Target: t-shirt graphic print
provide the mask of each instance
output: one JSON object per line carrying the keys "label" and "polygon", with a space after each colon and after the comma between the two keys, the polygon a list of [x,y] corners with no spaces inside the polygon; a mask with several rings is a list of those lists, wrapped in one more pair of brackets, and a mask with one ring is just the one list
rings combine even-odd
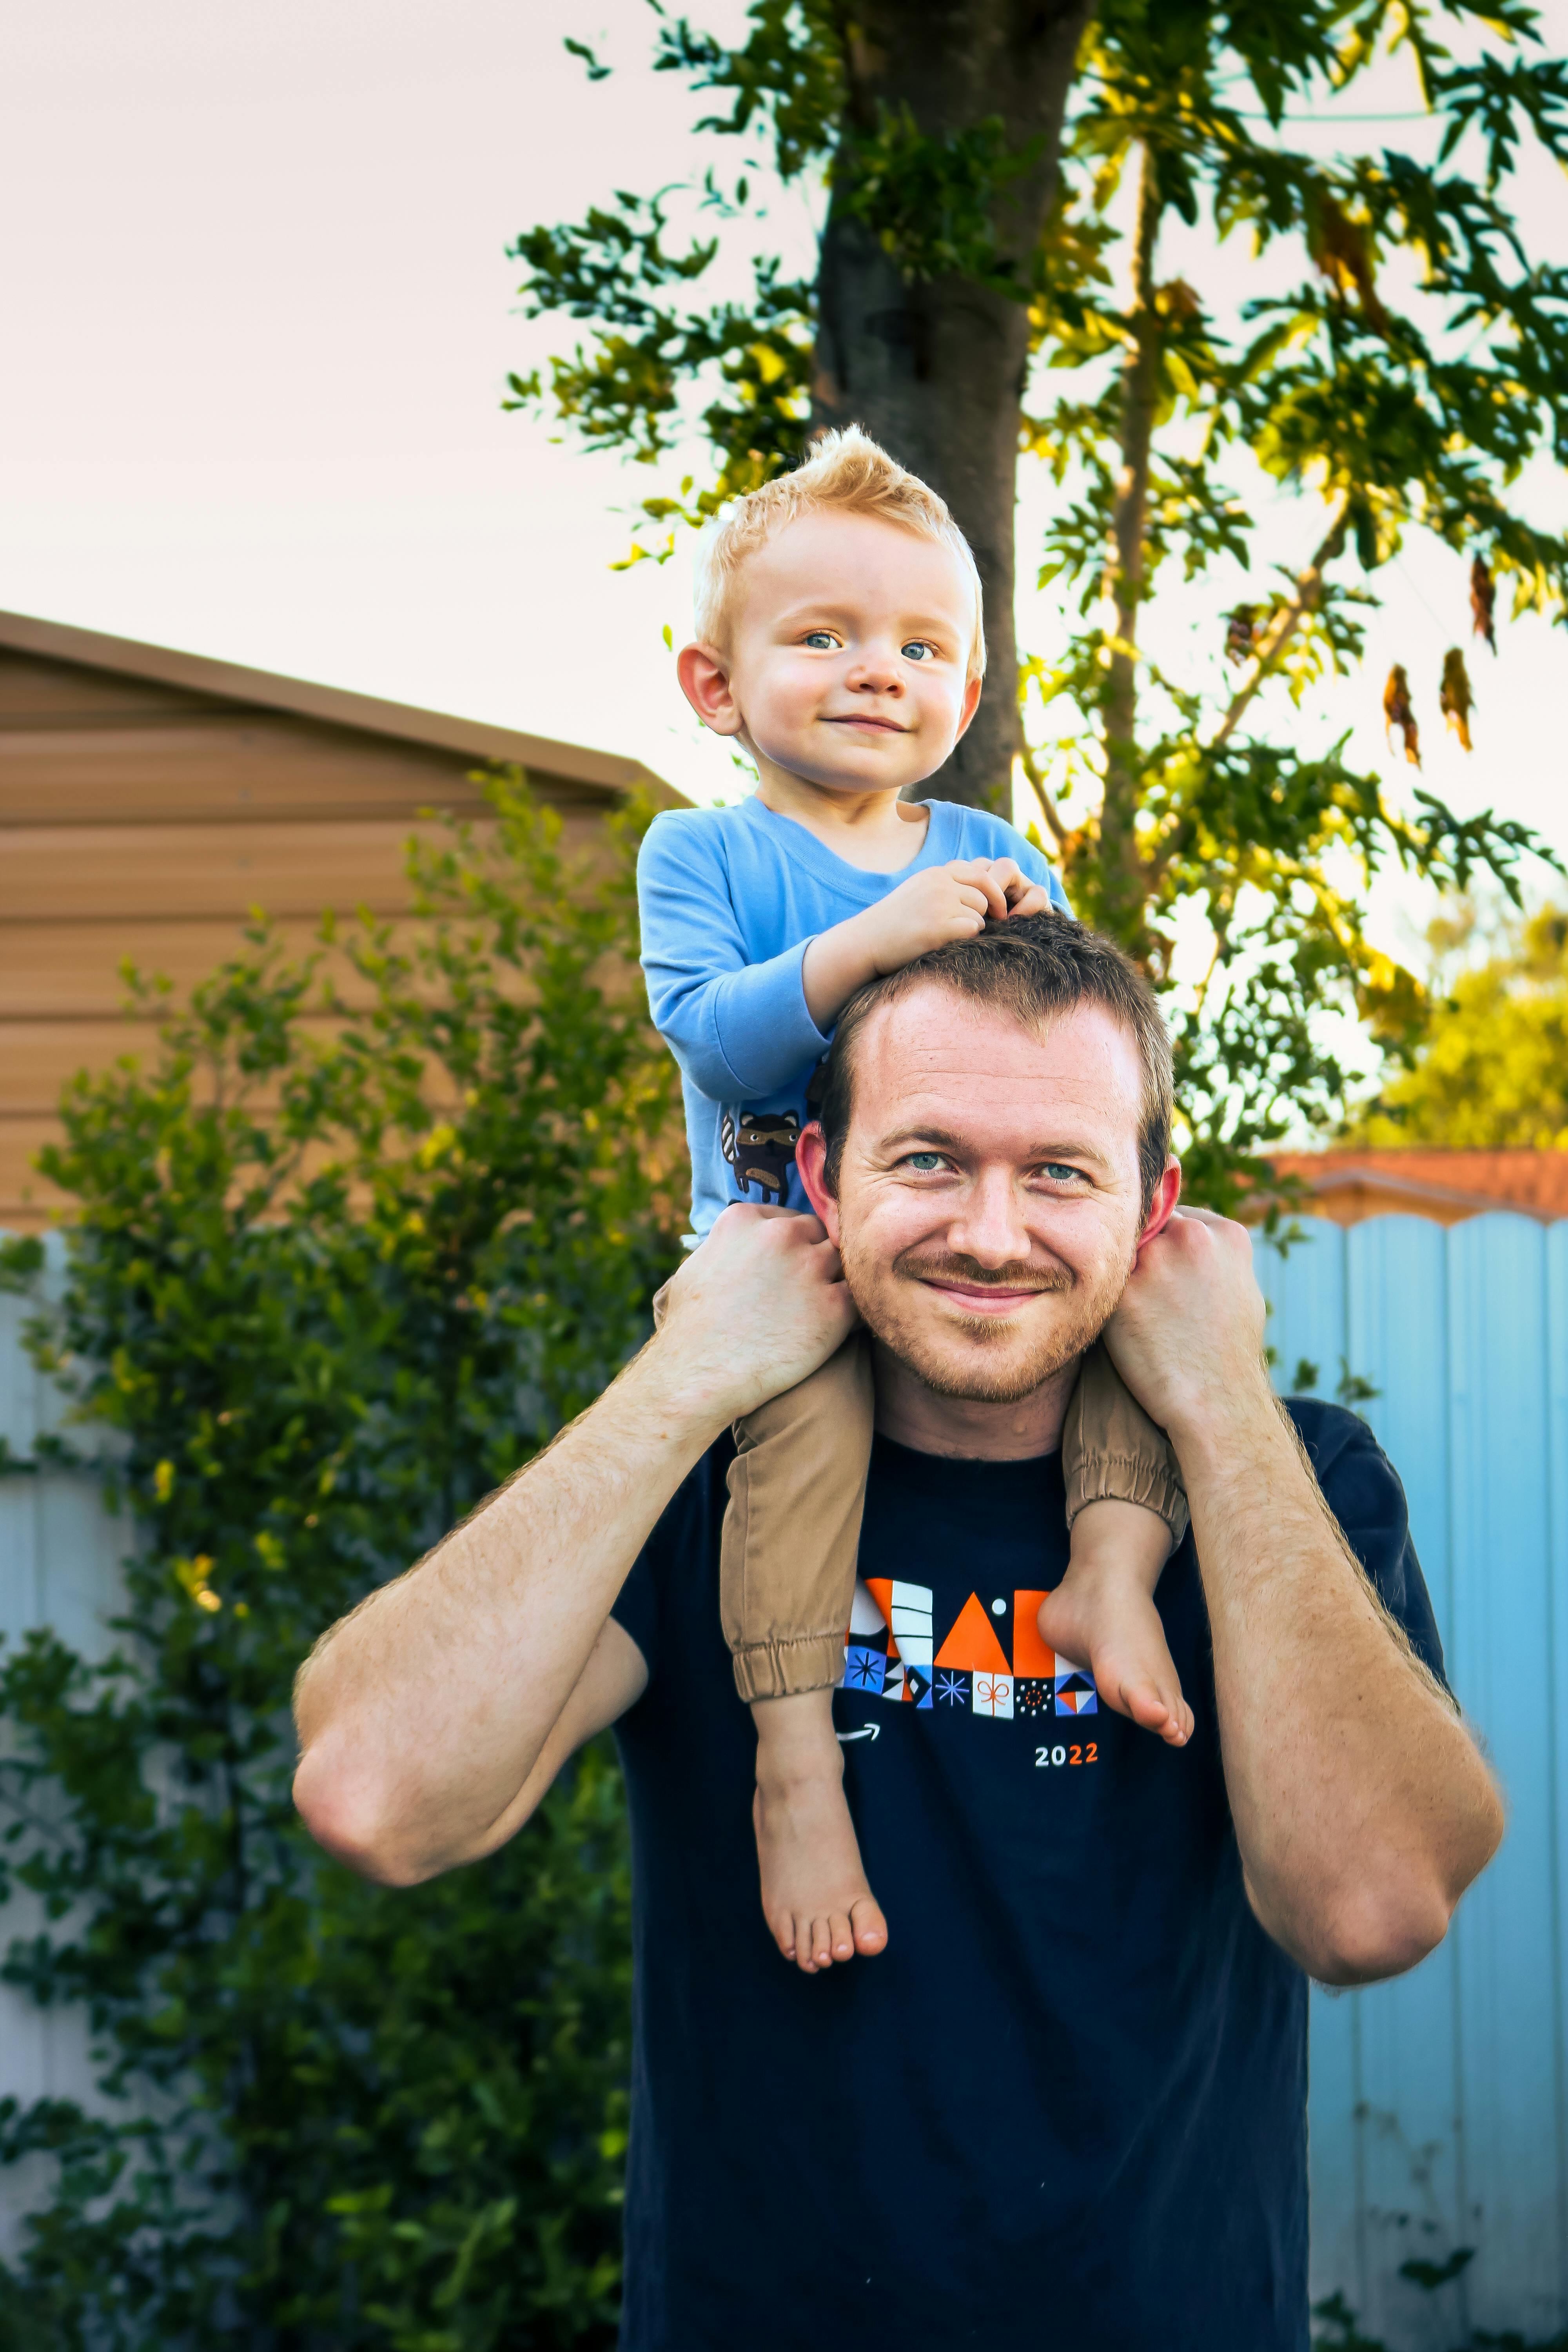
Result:
{"label": "t-shirt graphic print", "polygon": [[846,1652],[845,1688],[940,1713],[988,1721],[1037,1721],[1056,1713],[1077,1717],[1098,1711],[1098,1695],[1089,1671],[1053,1651],[1038,1632],[1037,1614],[1047,1588],[1015,1590],[986,1601],[972,1591],[938,1640],[933,1588],[893,1579],[858,1580]]}

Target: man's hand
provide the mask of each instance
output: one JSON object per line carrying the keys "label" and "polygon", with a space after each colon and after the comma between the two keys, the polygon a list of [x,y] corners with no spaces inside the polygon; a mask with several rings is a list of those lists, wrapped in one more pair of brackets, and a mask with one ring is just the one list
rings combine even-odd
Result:
{"label": "man's hand", "polygon": [[1027,879],[1012,858],[955,860],[915,874],[875,905],[816,937],[807,948],[803,966],[803,984],[808,1009],[820,1030],[830,1029],[849,997],[872,980],[895,971],[937,947],[978,936],[987,919],[1038,912],[1049,904],[1048,891]]}
{"label": "man's hand", "polygon": [[714,1419],[716,1430],[805,1380],[843,1343],[859,1319],[841,1273],[837,1252],[816,1218],[776,1208],[734,1204],[722,1213],[702,1244],[684,1264],[663,1294],[659,1333],[650,1354],[671,1390]]}
{"label": "man's hand", "polygon": [[1411,1655],[1335,1525],[1269,1385],[1261,1347],[1265,1315],[1246,1228],[1204,1211],[1183,1211],[1144,1244],[1105,1339],[1127,1386],[1172,1438],[1186,1488],[1209,1622],[1226,1780],[1250,1904],[1265,1928],[1310,1973],[1336,1984],[1370,1981],[1411,1968],[1442,1937],[1456,1901],[1496,1848],[1503,1816],[1487,1769],[1447,1698]]}
{"label": "man's hand", "polygon": [[1254,1407],[1269,1397],[1262,1345],[1266,1307],[1254,1270],[1250,1238],[1245,1226],[1199,1208],[1176,1211],[1163,1229],[1142,1244],[1119,1306],[1104,1333],[1108,1350],[1131,1391],[1180,1448],[1182,1433],[1235,1406]]}

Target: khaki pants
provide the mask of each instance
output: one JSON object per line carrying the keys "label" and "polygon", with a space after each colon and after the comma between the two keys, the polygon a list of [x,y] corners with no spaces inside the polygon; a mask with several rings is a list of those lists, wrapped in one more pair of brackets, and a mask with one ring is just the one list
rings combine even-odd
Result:
{"label": "khaki pants", "polygon": [[[812,1376],[737,1423],[721,1557],[721,1612],[739,1693],[748,1702],[837,1685],[842,1678],[873,1429],[874,1402],[869,1341],[861,1330]],[[1087,1353],[1065,1422],[1063,1449],[1068,1526],[1087,1503],[1110,1497],[1142,1505],[1167,1521],[1178,1543],[1187,1528],[1187,1505],[1170,1444],[1127,1391],[1101,1343]]]}

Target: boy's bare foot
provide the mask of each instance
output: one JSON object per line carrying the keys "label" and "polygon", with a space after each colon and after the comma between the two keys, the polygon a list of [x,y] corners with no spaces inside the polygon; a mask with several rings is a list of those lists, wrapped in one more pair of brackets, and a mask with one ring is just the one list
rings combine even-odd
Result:
{"label": "boy's bare foot", "polygon": [[1134,1505],[1105,1499],[1082,1508],[1074,1522],[1069,1566],[1061,1581],[1039,1606],[1038,1623],[1042,1638],[1066,1659],[1089,1668],[1102,1702],[1177,1747],[1185,1744],[1194,1727],[1152,1595],[1170,1548],[1170,1532],[1155,1514]]}
{"label": "boy's bare foot", "polygon": [[806,1973],[883,1951],[889,1937],[885,1918],[868,1887],[843,1788],[843,1753],[833,1728],[831,1688],[752,1703],[752,1712],[758,1734],[757,1784],[753,1805],[764,1917],[783,1956]]}

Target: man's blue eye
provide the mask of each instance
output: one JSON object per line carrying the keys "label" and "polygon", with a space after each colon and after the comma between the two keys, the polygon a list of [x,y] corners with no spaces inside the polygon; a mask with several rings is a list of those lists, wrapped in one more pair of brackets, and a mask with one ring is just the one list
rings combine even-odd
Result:
{"label": "man's blue eye", "polygon": [[1076,1168],[1063,1163],[1046,1163],[1044,1172],[1052,1180],[1058,1181],[1079,1181],[1082,1172]]}
{"label": "man's blue eye", "polygon": [[933,1172],[941,1169],[943,1163],[942,1154],[935,1152],[919,1152],[909,1155],[906,1164],[920,1172]]}

